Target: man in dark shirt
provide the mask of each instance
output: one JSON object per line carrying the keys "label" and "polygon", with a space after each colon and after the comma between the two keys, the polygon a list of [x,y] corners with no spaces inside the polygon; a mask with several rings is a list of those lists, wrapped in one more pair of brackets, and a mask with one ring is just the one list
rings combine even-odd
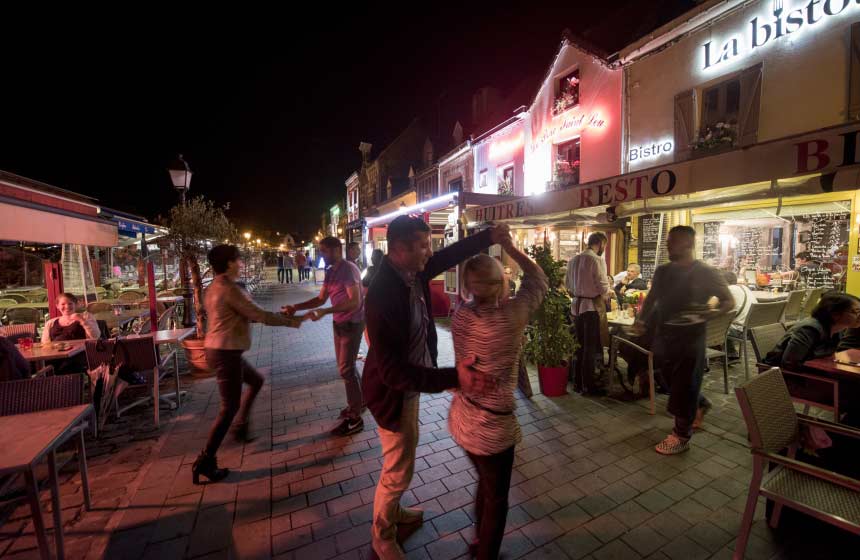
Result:
{"label": "man in dark shirt", "polygon": [[[670,387],[670,397],[667,409],[675,418],[675,429],[655,449],[659,454],[672,455],[687,451],[695,422],[699,422],[710,405],[700,392],[705,365],[705,336],[707,319],[732,311],[734,301],[723,276],[718,270],[694,258],[695,230],[688,226],[674,226],[669,233],[667,243],[670,262],[657,268],[652,281],[652,288],[645,300],[641,316],[635,327],[640,334],[651,328],[655,334],[655,352],[662,361],[661,370]],[[715,310],[708,307],[708,302],[713,296],[719,300],[719,307]]]}
{"label": "man in dark shirt", "polygon": [[372,548],[382,560],[401,559],[405,555],[396,541],[397,525],[417,523],[423,520],[422,510],[403,508],[399,500],[412,482],[418,435],[419,392],[438,392],[459,386],[479,393],[493,387],[494,381],[477,373],[468,362],[457,364],[457,368],[437,368],[437,336],[432,316],[429,281],[469,257],[510,235],[507,226],[499,226],[475,235],[433,254],[429,225],[419,218],[400,216],[389,224],[387,236],[389,254],[383,260],[367,294],[366,313],[370,345],[362,380],[362,388],[367,404],[377,423],[383,458],[383,464],[373,503]]}
{"label": "man in dark shirt", "polygon": [[629,263],[627,270],[627,274],[613,287],[618,299],[619,304],[622,304],[625,293],[629,290],[638,290],[643,291],[648,289],[647,283],[641,276],[641,271],[640,266],[636,263]]}

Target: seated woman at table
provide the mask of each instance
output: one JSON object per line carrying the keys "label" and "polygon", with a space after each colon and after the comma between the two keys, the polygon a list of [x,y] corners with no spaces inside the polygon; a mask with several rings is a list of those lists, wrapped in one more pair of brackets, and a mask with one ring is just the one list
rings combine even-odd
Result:
{"label": "seated woman at table", "polygon": [[64,293],[57,297],[57,307],[61,315],[48,321],[43,328],[41,342],[46,343],[60,341],[90,339],[98,339],[101,334],[96,320],[88,312],[80,313],[76,312],[78,302],[77,297],[69,293]]}
{"label": "seated woman at table", "polygon": [[795,324],[766,356],[763,361],[767,364],[780,367],[792,371],[801,371],[804,361],[831,355],[836,352],[845,331],[860,327],[860,299],[852,295],[834,292],[825,294],[813,311],[810,317]]}

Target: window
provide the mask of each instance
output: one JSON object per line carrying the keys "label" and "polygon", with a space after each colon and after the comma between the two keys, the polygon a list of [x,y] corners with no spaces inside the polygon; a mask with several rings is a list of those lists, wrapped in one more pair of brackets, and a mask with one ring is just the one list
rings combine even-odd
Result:
{"label": "window", "polygon": [[450,182],[449,183],[449,187],[448,192],[459,192],[462,190],[463,182],[462,178],[459,178]]}
{"label": "window", "polygon": [[564,186],[579,183],[580,159],[580,138],[575,139],[557,146],[554,180]]}
{"label": "window", "polygon": [[514,194],[514,166],[510,165],[502,170],[502,171],[498,186],[498,194],[509,196]]}
{"label": "window", "polygon": [[479,188],[484,188],[488,186],[487,182],[488,178],[488,173],[486,169],[485,169],[481,171],[480,170],[478,184]]}
{"label": "window", "polygon": [[703,91],[702,114],[702,127],[712,127],[720,123],[737,125],[740,106],[740,79],[732,79],[707,89]]}
{"label": "window", "polygon": [[557,86],[555,103],[553,109],[553,114],[559,114],[579,104],[580,92],[580,73],[578,68],[559,79]]}

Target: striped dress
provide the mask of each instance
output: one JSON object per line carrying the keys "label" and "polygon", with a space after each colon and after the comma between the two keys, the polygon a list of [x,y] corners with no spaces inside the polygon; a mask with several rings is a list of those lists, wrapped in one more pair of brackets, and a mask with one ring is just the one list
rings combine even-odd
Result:
{"label": "striped dress", "polygon": [[521,439],[520,427],[513,412],[515,408],[514,390],[517,384],[519,363],[524,329],[531,315],[541,303],[548,288],[545,275],[541,271],[536,275],[525,275],[520,289],[515,295],[499,305],[477,305],[473,302],[464,303],[455,312],[452,322],[452,331],[456,361],[472,356],[478,357],[474,369],[500,379],[499,385],[492,392],[484,394],[467,394],[455,389],[449,416],[449,430],[454,440],[465,450],[475,455],[490,455],[499,453],[517,444]]}

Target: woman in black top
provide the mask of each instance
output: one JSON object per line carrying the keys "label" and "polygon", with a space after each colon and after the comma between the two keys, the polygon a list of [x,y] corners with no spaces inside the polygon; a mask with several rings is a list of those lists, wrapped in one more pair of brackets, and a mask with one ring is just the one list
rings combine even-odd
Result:
{"label": "woman in black top", "polygon": [[831,355],[836,352],[845,331],[860,327],[860,299],[852,295],[839,293],[828,293],[823,296],[809,318],[803,320],[794,325],[764,359],[765,363],[792,371],[799,371],[807,360]]}

